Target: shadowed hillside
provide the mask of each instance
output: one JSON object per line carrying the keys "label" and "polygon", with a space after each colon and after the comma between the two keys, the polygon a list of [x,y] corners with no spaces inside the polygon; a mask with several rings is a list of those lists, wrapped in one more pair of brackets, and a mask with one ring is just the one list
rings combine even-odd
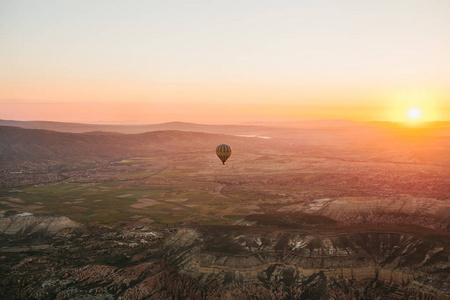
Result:
{"label": "shadowed hillside", "polygon": [[72,161],[87,160],[111,160],[125,157],[142,156],[158,153],[169,153],[182,152],[186,153],[200,151],[214,151],[216,145],[225,142],[231,142],[238,147],[244,143],[248,144],[250,140],[246,138],[206,133],[173,131],[157,131],[139,134],[125,134],[101,132],[94,132],[79,134],[58,132],[43,130],[33,130],[14,127],[0,126],[0,163],[5,166],[19,164],[25,162]]}
{"label": "shadowed hillside", "polygon": [[158,124],[130,125],[108,125],[75,123],[42,121],[26,121],[4,120],[0,120],[0,126],[8,126],[19,127],[29,129],[41,129],[55,131],[77,133],[84,133],[93,131],[114,132],[128,134],[135,134],[156,131],[175,130],[199,132],[214,133],[220,132],[226,134],[255,134],[274,129],[266,126],[240,125],[212,125],[178,122],[170,122]]}

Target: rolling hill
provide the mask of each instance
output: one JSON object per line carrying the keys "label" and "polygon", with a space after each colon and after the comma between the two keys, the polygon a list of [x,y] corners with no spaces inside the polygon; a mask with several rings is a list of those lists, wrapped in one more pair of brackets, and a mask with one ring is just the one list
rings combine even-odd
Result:
{"label": "rolling hill", "polygon": [[180,122],[170,122],[158,124],[132,125],[108,125],[94,124],[72,123],[62,122],[40,121],[26,121],[4,120],[0,120],[0,126],[8,126],[19,127],[29,129],[40,129],[63,132],[79,133],[83,133],[95,131],[110,132],[114,132],[128,134],[135,134],[153,131],[157,131],[174,130],[199,132],[229,134],[257,134],[272,130],[274,129],[266,126],[246,125],[216,125],[200,124]]}
{"label": "rolling hill", "polygon": [[93,160],[108,160],[133,156],[144,156],[154,152],[163,153],[209,151],[214,151],[216,144],[231,142],[238,147],[244,144],[253,143],[261,140],[225,135],[194,132],[186,132],[171,130],[150,132],[139,134],[128,134],[101,132],[79,133],[69,133],[4,126],[0,126],[0,164],[6,166],[26,162],[72,161]]}

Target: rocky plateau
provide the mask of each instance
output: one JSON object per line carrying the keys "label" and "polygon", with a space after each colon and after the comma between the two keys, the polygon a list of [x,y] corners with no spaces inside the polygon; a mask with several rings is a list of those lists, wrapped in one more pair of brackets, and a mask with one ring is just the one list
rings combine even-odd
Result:
{"label": "rocky plateau", "polygon": [[145,228],[111,228],[99,226],[82,226],[66,218],[45,216],[19,215],[3,211],[1,221],[2,227],[0,257],[3,269],[0,279],[0,293],[3,299],[252,299],[448,299],[450,292],[448,234],[417,226],[378,227],[347,225],[325,217],[299,213],[262,215],[250,215],[232,225],[208,225],[150,231]]}

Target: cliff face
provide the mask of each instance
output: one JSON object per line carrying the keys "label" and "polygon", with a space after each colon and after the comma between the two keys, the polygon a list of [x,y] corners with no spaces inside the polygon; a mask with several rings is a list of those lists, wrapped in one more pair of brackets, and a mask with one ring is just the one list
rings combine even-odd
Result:
{"label": "cliff face", "polygon": [[282,207],[279,212],[306,212],[327,217],[349,224],[393,225],[398,224],[413,224],[441,231],[450,231],[450,204],[445,200],[438,200],[433,198],[415,197],[404,195],[390,198],[376,197],[342,197],[334,199],[327,198],[313,200],[306,206],[295,204]]}
{"label": "cliff face", "polygon": [[[212,234],[214,228],[193,232],[181,232],[171,238],[173,248],[179,245],[179,251],[185,253],[176,259],[179,267],[187,274],[205,274],[212,276],[225,283],[281,283],[300,288],[309,280],[319,274],[329,283],[337,279],[346,280],[381,280],[396,284],[404,285],[411,289],[416,286],[426,286],[432,290],[449,292],[448,258],[450,253],[446,246],[449,241],[425,239],[415,234],[392,232],[346,232],[338,234],[311,233],[288,230],[264,230],[256,233],[253,227],[248,229],[239,227]],[[186,247],[187,236],[191,237],[191,251],[183,251]],[[429,278],[433,278],[436,285],[427,283]],[[442,281],[442,275],[447,279]]]}
{"label": "cliff face", "polygon": [[41,240],[33,239],[31,243],[46,243],[49,247],[28,249],[17,247],[16,243],[27,244],[26,234],[18,234],[16,240],[10,235],[0,234],[0,241],[7,240],[0,252],[3,274],[0,274],[0,294],[6,299],[79,299],[89,297],[93,299],[220,299],[349,299],[447,299],[450,294],[449,238],[447,234],[416,227],[380,228],[352,227],[333,222],[322,217],[317,218],[306,215],[290,215],[281,220],[276,216],[248,217],[240,225],[218,226],[201,226],[154,232],[135,230],[123,231],[97,227],[91,227],[66,235],[41,236]]}
{"label": "cliff face", "polygon": [[63,231],[68,232],[78,229],[82,229],[83,225],[73,221],[66,217],[59,217],[44,215],[37,215],[25,212],[21,213],[18,213],[10,211],[0,211],[0,233],[9,235],[20,234],[31,234],[40,233],[46,235],[52,235]]}

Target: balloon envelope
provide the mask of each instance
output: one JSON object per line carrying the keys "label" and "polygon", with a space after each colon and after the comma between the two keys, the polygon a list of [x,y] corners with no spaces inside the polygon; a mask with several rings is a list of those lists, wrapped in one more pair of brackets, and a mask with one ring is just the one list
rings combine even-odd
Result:
{"label": "balloon envelope", "polygon": [[230,145],[222,144],[216,147],[216,153],[220,160],[225,164],[225,162],[230,156],[232,152]]}

